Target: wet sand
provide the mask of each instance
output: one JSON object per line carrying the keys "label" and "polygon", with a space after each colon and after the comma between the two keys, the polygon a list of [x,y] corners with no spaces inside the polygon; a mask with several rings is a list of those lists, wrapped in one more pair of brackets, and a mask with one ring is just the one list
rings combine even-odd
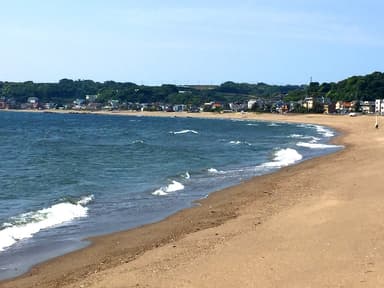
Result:
{"label": "wet sand", "polygon": [[[345,145],[345,149],[336,153],[307,161],[283,169],[275,173],[254,178],[239,185],[212,194],[195,207],[181,211],[160,222],[130,230],[92,239],[93,244],[87,248],[51,260],[35,267],[25,275],[9,281],[0,282],[1,287],[211,287],[384,287],[384,191],[382,182],[384,162],[384,130],[374,128],[374,116],[283,115],[263,114],[192,114],[148,113],[152,116],[221,117],[312,123],[331,126],[343,134],[334,141]],[[126,114],[142,115],[137,113]]]}

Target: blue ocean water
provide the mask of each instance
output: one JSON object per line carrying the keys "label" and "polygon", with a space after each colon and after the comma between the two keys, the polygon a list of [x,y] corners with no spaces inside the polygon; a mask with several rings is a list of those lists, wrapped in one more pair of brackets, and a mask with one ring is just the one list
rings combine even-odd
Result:
{"label": "blue ocean water", "polygon": [[340,147],[327,144],[336,132],[318,125],[277,123],[243,120],[216,120],[212,119],[137,117],[112,115],[0,112],[0,279],[14,276],[26,271],[30,266],[88,244],[81,239],[88,237],[126,229],[161,219],[176,211],[191,206],[194,200],[204,198],[211,192],[233,185],[257,175],[268,173],[288,165],[340,149]]}

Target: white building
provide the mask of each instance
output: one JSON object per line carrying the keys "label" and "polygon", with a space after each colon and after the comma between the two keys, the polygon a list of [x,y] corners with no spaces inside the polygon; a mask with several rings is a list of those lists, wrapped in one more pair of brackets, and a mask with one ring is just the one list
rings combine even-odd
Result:
{"label": "white building", "polygon": [[315,99],[312,97],[306,97],[303,102],[303,107],[307,109],[308,110],[313,109],[315,104]]}
{"label": "white building", "polygon": [[251,110],[253,107],[257,102],[257,100],[253,99],[252,99],[248,101],[248,110]]}
{"label": "white building", "polygon": [[384,113],[384,99],[376,99],[375,102],[375,113],[378,114],[383,115]]}

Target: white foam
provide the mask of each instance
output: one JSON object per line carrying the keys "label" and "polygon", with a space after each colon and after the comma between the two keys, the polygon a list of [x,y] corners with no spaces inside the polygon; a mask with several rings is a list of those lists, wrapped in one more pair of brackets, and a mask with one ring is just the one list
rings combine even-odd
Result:
{"label": "white foam", "polygon": [[187,171],[184,176],[185,179],[190,179],[191,177],[188,171]]}
{"label": "white foam", "polygon": [[82,198],[82,199],[77,202],[78,205],[80,205],[84,206],[88,204],[92,201],[94,200],[94,195],[88,195],[90,196],[86,196]]}
{"label": "white foam", "polygon": [[282,126],[276,123],[273,122],[269,124],[266,126],[273,127],[277,127]]}
{"label": "white foam", "polygon": [[218,173],[219,171],[217,169],[213,168],[209,168],[208,171],[208,172],[213,173]]}
{"label": "white foam", "polygon": [[331,137],[335,136],[335,133],[330,129],[326,127],[318,125],[308,124],[298,124],[297,127],[305,128],[316,129],[316,131],[324,137]]}
{"label": "white foam", "polygon": [[319,134],[320,134],[325,137],[331,137],[335,136],[335,133],[329,129],[325,127],[321,126],[315,125],[314,126]]}
{"label": "white foam", "polygon": [[193,130],[185,129],[187,130],[183,130],[174,132],[169,132],[175,135],[180,134],[184,134],[188,133],[199,134],[197,131]]}
{"label": "white foam", "polygon": [[297,124],[296,127],[305,128],[312,128],[315,126],[313,124],[309,124],[301,123],[302,124]]}
{"label": "white foam", "polygon": [[169,194],[170,193],[182,190],[186,187],[181,183],[174,180],[169,185],[162,187],[153,192],[152,195],[160,196],[164,196]]}
{"label": "white foam", "polygon": [[220,171],[214,168],[209,168],[207,171],[212,174],[224,174],[225,172],[224,171]]}
{"label": "white foam", "polygon": [[249,146],[253,145],[249,143],[248,142],[238,141],[230,141],[229,144],[236,145],[244,144]]}
{"label": "white foam", "polygon": [[315,143],[320,140],[322,139],[317,137],[311,136],[307,136],[300,134],[292,134],[288,136],[289,138],[300,139],[311,139],[310,141],[311,143]]}
{"label": "white foam", "polygon": [[309,138],[313,139],[309,142],[311,143],[315,143],[320,140],[322,139],[317,137],[312,136],[312,137]]}
{"label": "white foam", "polygon": [[82,199],[75,203],[66,202],[53,205],[53,206],[36,211],[22,214],[11,219],[11,223],[7,223],[3,224],[3,228],[0,232],[0,251],[2,251],[16,243],[18,241],[23,239],[30,238],[39,231],[71,221],[77,218],[85,217],[87,216],[88,208],[84,206],[93,200],[94,196],[90,195],[82,198]]}
{"label": "white foam", "polygon": [[159,196],[164,196],[169,194],[165,192],[163,192],[165,191],[161,188],[159,189],[158,189],[152,193],[152,195]]}
{"label": "white foam", "polygon": [[299,134],[292,134],[288,136],[290,137],[288,138],[302,138],[306,136]]}
{"label": "white foam", "polygon": [[295,150],[296,149],[287,148],[286,149],[282,149],[276,152],[274,158],[272,162],[268,162],[261,165],[263,167],[274,168],[278,168],[290,165],[302,159],[302,155]]}
{"label": "white foam", "polygon": [[341,146],[335,145],[324,144],[316,143],[299,142],[295,145],[302,147],[314,149],[322,149],[337,148]]}

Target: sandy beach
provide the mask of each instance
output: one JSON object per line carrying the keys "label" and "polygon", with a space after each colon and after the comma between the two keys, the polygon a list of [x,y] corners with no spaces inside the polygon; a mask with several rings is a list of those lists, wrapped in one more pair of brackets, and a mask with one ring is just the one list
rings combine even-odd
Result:
{"label": "sandy beach", "polygon": [[33,268],[23,276],[11,280],[0,282],[0,287],[8,288],[33,287],[235,287],[384,287],[384,193],[382,181],[384,162],[384,155],[381,150],[384,145],[383,119],[379,118],[380,129],[374,129],[375,120],[374,116],[287,115],[265,114],[219,114],[133,113],[120,114],[151,116],[182,117],[218,117],[322,124],[336,129],[341,134],[333,141],[346,147],[341,151],[282,169],[276,173],[253,178],[236,186],[212,194],[194,207],[179,212],[159,222],[131,230],[94,238],[89,247],[51,260]]}

